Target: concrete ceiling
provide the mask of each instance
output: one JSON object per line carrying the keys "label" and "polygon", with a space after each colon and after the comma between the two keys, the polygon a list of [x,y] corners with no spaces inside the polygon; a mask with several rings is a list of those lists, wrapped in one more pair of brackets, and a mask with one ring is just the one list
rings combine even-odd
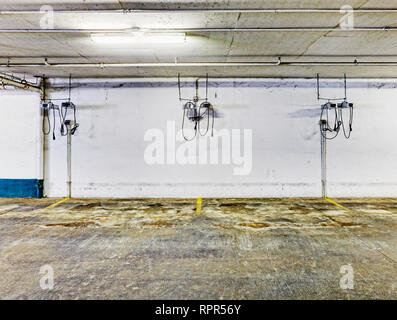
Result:
{"label": "concrete ceiling", "polygon": [[[356,55],[360,61],[397,61],[397,31],[300,31],[278,32],[200,32],[187,32],[187,42],[182,44],[140,45],[106,45],[93,42],[87,33],[0,33],[0,63],[42,63],[46,56],[50,63],[153,62],[190,62],[275,61],[277,57],[290,61],[353,61]],[[114,29],[137,28],[164,28],[277,27],[337,27],[341,17],[339,13],[198,13],[175,12],[171,13],[55,13],[54,29]],[[397,77],[397,66],[282,66],[240,67],[121,67],[98,68],[78,67],[2,67],[0,71],[62,77],[71,74],[75,77],[174,77],[178,72],[185,76],[195,76],[207,73],[212,77],[313,77],[317,72],[326,77],[340,77],[345,71],[349,77]],[[346,4],[346,0],[320,1],[315,0],[267,1],[151,1],[88,0],[61,1],[55,0],[37,1],[19,0],[16,5],[14,0],[2,0],[0,4],[0,10],[40,10],[40,5],[50,5],[56,10],[117,9],[155,8],[162,9],[195,8],[265,8],[270,9],[293,8],[317,8],[338,9]],[[41,14],[0,14],[0,29],[40,29]],[[355,13],[355,27],[397,27],[397,13]],[[354,8],[397,8],[397,1],[373,0],[352,0],[348,3]]]}

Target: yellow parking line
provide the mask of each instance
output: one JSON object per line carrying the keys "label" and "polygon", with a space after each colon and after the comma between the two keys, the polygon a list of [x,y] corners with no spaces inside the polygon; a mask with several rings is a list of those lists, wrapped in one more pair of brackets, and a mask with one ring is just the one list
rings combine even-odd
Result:
{"label": "yellow parking line", "polygon": [[52,208],[70,199],[70,197],[67,197],[51,205],[44,208],[44,210]]}
{"label": "yellow parking line", "polygon": [[201,197],[197,198],[196,214],[200,214],[201,212],[202,197]]}
{"label": "yellow parking line", "polygon": [[349,213],[353,213],[355,212],[347,208],[332,200],[326,197],[324,197],[324,199],[333,204],[349,212]]}

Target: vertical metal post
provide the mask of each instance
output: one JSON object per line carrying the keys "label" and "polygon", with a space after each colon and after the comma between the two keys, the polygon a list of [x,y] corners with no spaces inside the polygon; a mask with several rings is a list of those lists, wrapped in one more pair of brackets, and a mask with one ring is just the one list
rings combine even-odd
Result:
{"label": "vertical metal post", "polygon": [[320,120],[320,124],[321,136],[320,134],[321,142],[321,172],[322,192],[322,197],[325,198],[327,197],[327,175],[326,156],[326,144],[327,140],[325,137],[327,132],[323,129],[327,126],[326,120]]}
{"label": "vertical metal post", "polygon": [[[45,197],[46,195],[45,189],[46,175],[46,144],[47,142],[46,135],[43,134],[43,129],[42,127],[41,134],[41,140],[42,148],[41,152],[42,156],[41,163],[41,170],[42,174],[41,176],[43,180],[42,192],[42,196]],[[41,92],[40,97],[41,103],[44,103],[46,99],[46,79],[43,75],[40,80],[40,84]]]}
{"label": "vertical metal post", "polygon": [[68,196],[70,199],[71,195],[71,185],[72,181],[71,176],[71,137],[72,139],[71,130],[71,122],[73,121],[68,120],[64,122],[66,126],[68,131],[67,138],[67,169],[68,179],[67,183],[68,187]]}

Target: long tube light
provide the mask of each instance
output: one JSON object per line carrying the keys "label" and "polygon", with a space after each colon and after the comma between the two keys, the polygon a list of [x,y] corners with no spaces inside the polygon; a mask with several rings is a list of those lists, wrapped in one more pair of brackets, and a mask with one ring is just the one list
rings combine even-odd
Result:
{"label": "long tube light", "polygon": [[129,44],[133,43],[140,44],[159,44],[163,43],[165,44],[184,43],[186,39],[185,33],[143,33],[136,32],[132,33],[112,34],[91,34],[91,38],[94,42],[102,44]]}

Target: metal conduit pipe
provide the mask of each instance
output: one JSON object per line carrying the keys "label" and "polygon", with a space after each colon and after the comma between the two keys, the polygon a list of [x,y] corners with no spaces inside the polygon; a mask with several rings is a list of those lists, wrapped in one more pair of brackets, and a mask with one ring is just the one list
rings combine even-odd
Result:
{"label": "metal conduit pipe", "polygon": [[10,85],[27,90],[34,91],[40,93],[42,93],[42,89],[40,87],[36,86],[30,84],[25,81],[16,81],[5,77],[1,77],[0,75],[0,82],[6,84]]}
{"label": "metal conduit pipe", "polygon": [[96,68],[115,67],[201,67],[205,66],[212,67],[230,67],[232,66],[236,67],[245,66],[276,66],[280,64],[282,60],[278,60],[275,62],[187,62],[167,63],[157,62],[117,63],[50,63],[47,61],[44,63],[14,63],[0,64],[0,67],[38,67],[42,66],[49,67],[92,67]]}
{"label": "metal conduit pipe", "polygon": [[171,33],[175,32],[178,33],[185,32],[183,33],[204,32],[327,32],[331,31],[340,32],[351,32],[387,31],[397,31],[397,27],[392,27],[387,26],[383,27],[357,27],[351,28],[329,27],[280,27],[276,28],[258,27],[236,27],[238,28],[231,27],[213,28],[209,27],[189,28],[140,28],[118,29],[0,29],[0,33],[82,33],[86,34],[97,33],[127,33],[134,32]]}
{"label": "metal conduit pipe", "polygon": [[286,65],[295,66],[397,66],[397,62],[287,62]]}
{"label": "metal conduit pipe", "polygon": [[[296,8],[298,9],[290,8],[275,9],[259,8],[218,8],[201,8],[191,9],[187,8],[169,9],[141,8],[143,9],[96,9],[74,10],[62,9],[52,11],[56,14],[81,14],[104,13],[116,14],[163,13],[264,13],[271,14],[294,13],[338,13],[345,12],[348,10],[338,9],[329,9],[325,8],[321,9],[313,8]],[[354,9],[351,10],[355,13],[397,13],[397,9],[379,8],[362,8]],[[47,13],[39,10],[0,10],[0,15],[10,15],[14,14],[18,15],[27,14],[43,14]]]}
{"label": "metal conduit pipe", "polygon": [[178,28],[156,29],[147,29],[147,31],[152,32],[296,32],[321,32],[336,31],[340,32],[361,31],[397,31],[397,27],[383,26],[385,27],[357,27],[351,28],[329,27],[278,27],[274,28],[270,27],[238,27],[236,28],[232,27],[212,28],[208,27],[200,28]]}
{"label": "metal conduit pipe", "polygon": [[120,63],[50,63],[47,61],[43,63],[4,63],[0,64],[0,67],[36,67],[59,68],[80,68],[78,67],[88,68],[124,67],[250,67],[273,66],[278,66],[282,65],[289,66],[397,66],[397,62],[393,61],[365,61],[361,62],[356,59],[353,61],[326,61],[322,62],[318,61],[305,61],[301,62],[295,61],[282,61],[280,57],[277,61],[273,62],[178,62],[174,63],[162,62],[132,62]]}

